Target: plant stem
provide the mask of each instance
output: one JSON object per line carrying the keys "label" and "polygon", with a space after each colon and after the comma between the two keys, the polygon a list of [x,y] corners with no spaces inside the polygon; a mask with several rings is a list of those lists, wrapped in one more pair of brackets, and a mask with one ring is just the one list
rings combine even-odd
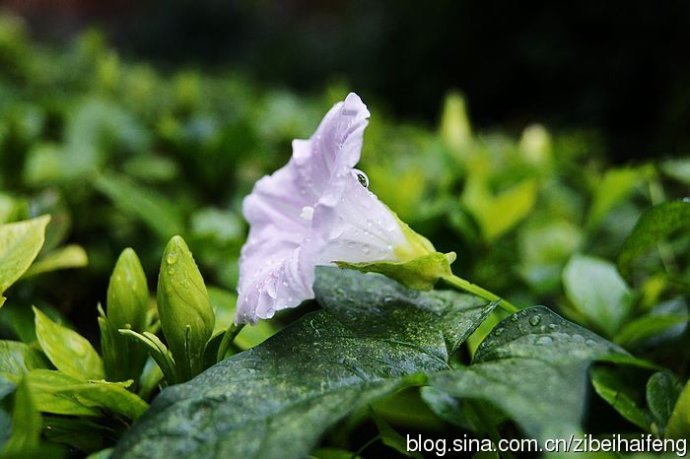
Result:
{"label": "plant stem", "polygon": [[217,357],[217,361],[220,362],[225,356],[231,344],[235,338],[240,332],[243,328],[245,324],[235,325],[234,323],[229,326],[224,335],[218,349]]}
{"label": "plant stem", "polygon": [[511,303],[504,299],[494,294],[475,284],[470,283],[470,282],[455,275],[452,274],[443,278],[447,282],[457,288],[473,294],[492,302],[497,302],[506,312],[513,313],[519,311],[519,309]]}

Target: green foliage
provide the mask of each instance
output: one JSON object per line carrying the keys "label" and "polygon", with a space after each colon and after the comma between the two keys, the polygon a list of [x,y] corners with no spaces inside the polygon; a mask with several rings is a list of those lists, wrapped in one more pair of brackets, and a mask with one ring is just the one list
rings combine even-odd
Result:
{"label": "green foliage", "polygon": [[[499,323],[481,344],[474,358],[472,365],[431,375],[429,385],[454,397],[486,400],[494,404],[522,427],[527,434],[534,438],[563,438],[579,432],[585,404],[587,369],[591,362],[624,351],[589,331],[567,321],[542,306],[537,306],[520,311]],[[437,408],[437,404],[432,403],[431,408]]]}
{"label": "green foliage", "polygon": [[[247,228],[241,216],[241,200],[259,178],[286,163],[292,138],[307,138],[325,111],[351,89],[337,84],[311,97],[259,86],[234,72],[158,71],[147,64],[119,58],[96,31],[52,51],[27,40],[19,20],[0,18],[0,446],[17,434],[15,457],[107,456],[124,433],[117,455],[140,444],[163,456],[161,445],[223,452],[261,447],[258,456],[377,457],[381,434],[391,446],[399,445],[395,433],[427,432],[429,437],[484,436],[493,440],[587,431],[595,436],[619,427],[658,438],[688,437],[688,291],[690,291],[690,215],[687,202],[688,158],[648,160],[611,167],[596,135],[588,131],[554,130],[535,124],[520,133],[474,128],[459,92],[450,92],[441,111],[438,129],[389,119],[372,104],[360,168],[370,175],[371,190],[409,225],[416,252],[439,252],[406,262],[346,266],[360,271],[376,271],[417,289],[461,287],[497,301],[502,297],[523,310],[512,316],[505,300],[488,317],[482,302],[472,297],[439,290],[414,293],[379,275],[327,270],[320,272],[316,300],[256,326],[234,327],[238,261]],[[458,253],[453,269],[463,278],[450,277],[448,253]],[[167,428],[176,433],[169,442],[153,438]]]}
{"label": "green foliage", "polygon": [[318,268],[315,288],[317,299],[325,310],[306,315],[261,345],[222,362],[189,383],[169,388],[161,394],[148,413],[117,447],[112,457],[166,457],[183,453],[207,457],[304,457],[315,445],[322,432],[353,410],[404,387],[424,383],[424,377],[419,374],[447,368],[449,356],[490,312],[491,308],[469,296],[446,292],[422,293],[410,290],[378,274],[365,274],[333,268]]}

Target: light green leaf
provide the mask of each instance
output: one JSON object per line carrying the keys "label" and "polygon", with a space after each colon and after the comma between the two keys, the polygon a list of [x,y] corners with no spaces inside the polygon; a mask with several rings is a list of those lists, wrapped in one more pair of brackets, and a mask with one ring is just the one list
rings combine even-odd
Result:
{"label": "light green leaf", "polygon": [[65,269],[85,267],[88,263],[88,257],[84,249],[78,245],[68,245],[50,253],[35,262],[25,273],[23,277],[29,277],[47,272]]}
{"label": "light green leaf", "polygon": [[641,176],[641,170],[630,168],[622,168],[620,169],[611,169],[606,172],[600,183],[598,183],[595,190],[593,203],[590,209],[587,223],[590,228],[598,226],[604,219],[609,212],[620,202],[630,195],[635,186],[639,183]]}
{"label": "light green leaf", "polygon": [[55,367],[67,375],[80,379],[104,379],[103,364],[101,358],[89,342],[76,332],[54,322],[38,309],[34,307],[36,334],[42,349],[48,358]]}
{"label": "light green leaf", "polygon": [[637,222],[631,233],[625,241],[618,257],[617,264],[620,271],[627,279],[631,277],[636,260],[657,246],[657,244],[676,234],[687,234],[690,230],[690,200],[685,199],[680,201],[667,202],[653,207],[644,212]]}
{"label": "light green leaf", "polygon": [[96,188],[108,197],[122,211],[140,220],[160,237],[166,239],[176,234],[182,233],[184,229],[184,221],[178,208],[174,206],[170,200],[150,189],[145,188],[126,178],[110,174],[108,175],[100,175],[95,182]]}
{"label": "light green leaf", "polygon": [[662,432],[667,424],[672,414],[674,406],[677,402],[683,388],[679,380],[669,372],[665,371],[654,373],[649,379],[646,386],[646,398],[649,409],[656,421],[657,426]]}
{"label": "light green leaf", "polygon": [[446,254],[436,252],[421,256],[408,261],[396,262],[387,261],[352,263],[340,261],[335,262],[338,267],[356,270],[364,273],[371,272],[382,274],[401,283],[410,288],[422,290],[431,290],[439,279],[452,275],[450,264],[456,259],[456,254],[453,252]]}
{"label": "light green leaf", "polygon": [[640,406],[635,396],[634,389],[625,378],[622,377],[613,369],[605,367],[591,369],[591,378],[593,386],[596,392],[618,412],[622,416],[627,420],[646,431],[650,430],[651,419],[644,410]]}
{"label": "light green leaf", "polygon": [[587,330],[567,321],[543,306],[535,306],[515,313],[496,326],[480,346],[471,366],[429,375],[429,385],[454,397],[486,400],[498,407],[519,425],[527,435],[538,439],[557,438],[578,433],[586,405],[587,369],[591,362],[610,354],[625,353],[622,349]]}
{"label": "light green leaf", "polygon": [[51,370],[32,370],[27,377],[27,381],[32,392],[35,403],[40,412],[60,415],[83,416],[97,416],[101,414],[96,405],[83,397],[61,391],[67,387],[85,382],[60,372]]}
{"label": "light green leaf", "polygon": [[4,292],[25,273],[43,246],[46,226],[50,220],[50,216],[43,216],[34,219],[0,226],[0,308],[5,301]]}
{"label": "light green leaf", "polygon": [[37,405],[41,411],[56,414],[87,415],[100,414],[102,410],[119,414],[131,419],[137,419],[148,407],[147,403],[125,388],[133,382],[123,383],[112,383],[104,381],[86,381],[71,377],[56,371],[39,369],[31,372],[28,377],[32,392],[37,399]]}
{"label": "light green leaf", "polygon": [[671,415],[665,429],[665,436],[668,438],[681,438],[690,439],[690,382],[685,384],[685,385],[676,402]]}
{"label": "light green leaf", "polygon": [[486,240],[493,241],[514,227],[530,213],[536,203],[538,188],[538,183],[534,180],[526,180],[494,196],[485,188],[486,184],[473,179],[468,181],[467,187],[463,195],[463,201],[478,221]]}
{"label": "light green leaf", "polygon": [[18,385],[14,394],[14,398],[12,420],[12,433],[4,447],[2,452],[11,454],[16,453],[22,453],[37,447],[39,442],[42,425],[40,415],[33,401],[30,389],[25,379],[22,379]]}
{"label": "light green leaf", "polygon": [[602,259],[580,255],[575,255],[568,263],[563,272],[563,282],[566,293],[578,312],[582,313],[588,320],[609,336],[613,336],[618,331],[630,314],[633,300],[632,293],[612,263]]}
{"label": "light green leaf", "polygon": [[421,292],[408,289],[384,276],[334,268],[318,267],[314,287],[317,300],[326,310],[307,314],[259,346],[226,359],[190,382],[165,389],[148,412],[123,438],[113,454],[113,458],[167,458],[181,455],[211,458],[238,457],[269,458],[301,458],[308,454],[325,430],[354,410],[406,386],[421,384],[425,379],[419,374],[448,368],[449,353],[455,350],[492,309],[477,298],[452,292]]}
{"label": "light green leaf", "polygon": [[47,368],[47,363],[40,353],[24,343],[13,341],[0,340],[0,375],[14,383],[18,383],[30,370],[38,368]]}

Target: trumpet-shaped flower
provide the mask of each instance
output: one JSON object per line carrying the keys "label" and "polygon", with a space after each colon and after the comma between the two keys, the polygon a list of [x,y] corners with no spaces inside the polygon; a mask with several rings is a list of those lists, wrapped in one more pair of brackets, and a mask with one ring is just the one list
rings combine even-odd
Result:
{"label": "trumpet-shaped flower", "polygon": [[243,202],[243,213],[250,225],[248,240],[241,251],[236,323],[256,323],[259,318],[271,318],[277,310],[298,306],[303,301],[314,297],[313,286],[316,265],[331,265],[337,261],[351,262],[404,261],[433,252],[433,247],[427,240],[415,233],[369,190],[366,175],[354,168],[360,158],[364,131],[368,123],[369,111],[357,95],[351,92],[343,102],[337,103],[323,119],[314,135],[308,140],[294,140],[292,156],[287,165],[256,183],[252,192]]}

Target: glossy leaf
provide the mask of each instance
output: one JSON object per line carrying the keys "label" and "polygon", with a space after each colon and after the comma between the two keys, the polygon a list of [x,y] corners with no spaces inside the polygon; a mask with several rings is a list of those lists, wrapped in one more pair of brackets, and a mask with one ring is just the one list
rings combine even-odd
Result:
{"label": "glossy leaf", "polygon": [[319,267],[315,287],[316,299],[326,310],[307,314],[259,346],[226,359],[190,382],[165,389],[146,414],[121,441],[112,458],[166,458],[182,454],[207,457],[299,458],[308,454],[323,432],[354,409],[406,386],[421,384],[425,378],[419,374],[448,368],[448,357],[490,312],[491,308],[476,298],[451,292],[421,292],[407,289],[398,283],[378,274],[364,274],[349,270]]}
{"label": "glossy leaf", "polygon": [[0,225],[0,308],[5,300],[3,293],[26,272],[44,244],[46,226],[51,219],[47,216],[15,223]]}
{"label": "glossy leaf", "polygon": [[67,375],[80,379],[104,379],[103,363],[99,355],[88,341],[76,332],[54,322],[38,309],[34,308],[36,332],[37,337],[43,351],[54,366]]}
{"label": "glossy leaf", "polygon": [[535,306],[518,312],[498,324],[480,346],[476,354],[472,365],[431,375],[429,379],[429,385],[454,397],[486,400],[498,407],[520,426],[528,436],[540,439],[561,437],[579,432],[585,405],[587,382],[587,369],[592,361],[613,354],[626,354],[620,348],[587,330],[567,321],[543,306]]}

